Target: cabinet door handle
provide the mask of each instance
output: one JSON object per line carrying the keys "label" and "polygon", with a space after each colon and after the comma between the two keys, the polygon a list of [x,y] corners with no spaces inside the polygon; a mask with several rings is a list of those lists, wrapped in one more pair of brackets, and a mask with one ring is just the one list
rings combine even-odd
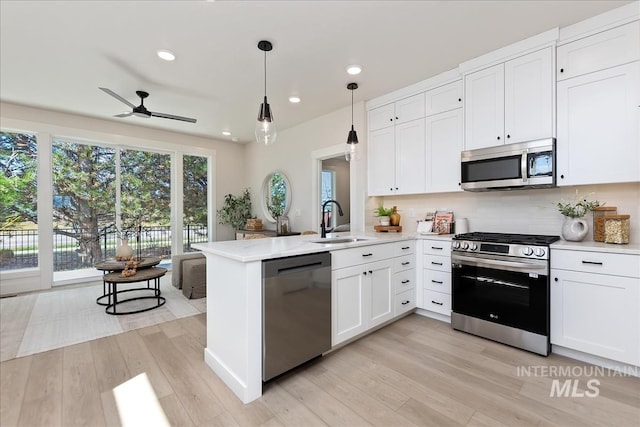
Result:
{"label": "cabinet door handle", "polygon": [[564,68],[561,68],[560,71],[560,73],[564,73]]}
{"label": "cabinet door handle", "polygon": [[433,262],[432,260],[431,264],[436,265],[442,266],[444,264],[442,263]]}
{"label": "cabinet door handle", "polygon": [[434,283],[439,284],[443,284],[443,281],[431,280],[433,284]]}
{"label": "cabinet door handle", "polygon": [[562,179],[564,179],[564,174],[561,174],[560,177]]}
{"label": "cabinet door handle", "polygon": [[365,271],[364,270],[363,275],[367,275],[367,272]]}
{"label": "cabinet door handle", "polygon": [[373,255],[372,253],[369,253],[361,255],[364,257],[368,257]]}
{"label": "cabinet door handle", "polygon": [[460,98],[458,98],[458,102],[461,102],[463,100]]}
{"label": "cabinet door handle", "polygon": [[404,305],[408,304],[411,302],[407,300],[406,301],[402,301],[402,303],[400,304]]}
{"label": "cabinet door handle", "polygon": [[559,279],[557,277],[553,279],[555,280],[553,281],[558,282]]}
{"label": "cabinet door handle", "polygon": [[596,265],[602,266],[603,264],[602,262],[588,261],[583,260],[582,262],[583,264]]}
{"label": "cabinet door handle", "polygon": [[436,247],[432,246],[431,249],[436,250],[443,250],[443,247]]}
{"label": "cabinet door handle", "polygon": [[406,266],[404,265],[408,265],[411,263],[409,262],[402,262],[401,265]]}
{"label": "cabinet door handle", "polygon": [[401,281],[402,284],[405,284],[410,282],[410,280],[406,279],[408,280]]}
{"label": "cabinet door handle", "polygon": [[502,138],[499,136],[497,136],[497,140],[500,140]]}
{"label": "cabinet door handle", "polygon": [[510,134],[507,134],[507,139],[510,139]]}
{"label": "cabinet door handle", "polygon": [[433,300],[431,302],[434,304],[442,306],[443,304],[442,302],[438,302]]}
{"label": "cabinet door handle", "polygon": [[412,248],[408,246],[407,247],[403,247],[400,249],[405,250]]}

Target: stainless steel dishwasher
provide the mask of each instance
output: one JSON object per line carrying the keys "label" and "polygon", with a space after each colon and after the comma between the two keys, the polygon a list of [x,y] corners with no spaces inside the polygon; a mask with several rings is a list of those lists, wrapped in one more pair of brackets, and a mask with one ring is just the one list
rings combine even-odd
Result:
{"label": "stainless steel dishwasher", "polygon": [[262,345],[263,349],[263,381],[267,381],[303,363],[321,355],[331,348],[331,256],[329,252],[317,253],[263,261],[262,265],[263,317]]}

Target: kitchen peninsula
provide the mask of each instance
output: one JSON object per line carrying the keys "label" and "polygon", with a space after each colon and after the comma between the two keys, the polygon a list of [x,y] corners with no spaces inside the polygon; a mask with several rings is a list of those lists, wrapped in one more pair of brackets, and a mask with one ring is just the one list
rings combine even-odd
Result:
{"label": "kitchen peninsula", "polygon": [[329,251],[335,260],[335,252],[347,253],[351,248],[374,247],[387,247],[386,243],[410,241],[413,249],[415,234],[387,233],[358,235],[362,240],[339,243],[317,243],[319,235],[312,235],[268,238],[263,239],[211,242],[192,246],[205,254],[207,262],[207,340],[204,357],[209,366],[244,403],[249,403],[262,395],[262,333],[263,329],[262,310],[262,261],[267,260]]}

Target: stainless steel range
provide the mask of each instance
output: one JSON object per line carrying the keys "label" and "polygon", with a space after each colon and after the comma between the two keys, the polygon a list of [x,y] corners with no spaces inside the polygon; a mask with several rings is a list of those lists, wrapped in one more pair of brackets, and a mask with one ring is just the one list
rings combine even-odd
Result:
{"label": "stainless steel range", "polygon": [[474,232],[457,235],[453,238],[452,251],[452,328],[504,343],[546,356],[550,352],[549,327],[549,245],[558,240],[558,236]]}

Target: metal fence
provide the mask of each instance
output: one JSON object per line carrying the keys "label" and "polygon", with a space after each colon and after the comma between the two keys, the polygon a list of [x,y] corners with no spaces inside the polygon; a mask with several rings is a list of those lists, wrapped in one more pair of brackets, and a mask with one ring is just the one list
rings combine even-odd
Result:
{"label": "metal fence", "polygon": [[[53,256],[54,271],[62,271],[93,267],[94,262],[114,257],[117,244],[117,233],[114,229],[110,228],[93,237],[90,233],[80,233],[72,229],[58,229],[53,231]],[[38,230],[2,229],[0,233],[0,270],[11,270],[38,267]],[[139,238],[134,236],[130,241],[130,245],[139,256],[158,256],[164,259],[171,258],[171,245],[172,233],[169,226],[151,226],[142,228]],[[190,252],[195,250],[190,246],[194,243],[208,242],[208,231],[207,226],[186,224],[183,230],[183,252]],[[96,253],[92,255],[81,248],[80,239],[72,237],[69,234],[82,234],[84,239],[91,240],[100,249],[95,249]],[[44,257],[48,254],[39,254]]]}

